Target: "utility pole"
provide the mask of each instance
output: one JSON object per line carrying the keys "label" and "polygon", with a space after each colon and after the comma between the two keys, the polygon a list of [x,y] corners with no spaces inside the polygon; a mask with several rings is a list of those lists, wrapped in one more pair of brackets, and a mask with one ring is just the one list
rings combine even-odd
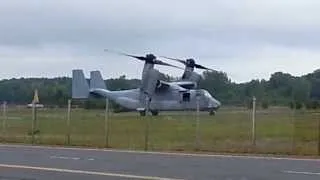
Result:
{"label": "utility pole", "polygon": [[257,97],[253,96],[253,100],[252,104],[253,102],[252,106],[253,104],[252,108],[253,106],[252,111],[252,145],[255,146],[256,144],[256,116],[255,118],[256,114],[256,98]]}

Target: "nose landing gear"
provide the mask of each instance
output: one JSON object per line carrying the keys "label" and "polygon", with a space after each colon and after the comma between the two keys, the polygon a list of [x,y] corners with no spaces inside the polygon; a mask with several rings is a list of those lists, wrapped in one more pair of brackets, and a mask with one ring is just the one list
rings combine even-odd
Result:
{"label": "nose landing gear", "polygon": [[156,116],[160,113],[156,110],[151,110],[151,112],[153,116]]}
{"label": "nose landing gear", "polygon": [[214,110],[210,110],[209,113],[210,116],[214,116],[216,113],[216,111]]}
{"label": "nose landing gear", "polygon": [[[155,110],[151,110],[150,113],[151,111],[152,116],[156,116],[160,113],[159,112]],[[146,116],[146,112],[144,109],[143,111],[139,111],[141,117],[142,116]]]}

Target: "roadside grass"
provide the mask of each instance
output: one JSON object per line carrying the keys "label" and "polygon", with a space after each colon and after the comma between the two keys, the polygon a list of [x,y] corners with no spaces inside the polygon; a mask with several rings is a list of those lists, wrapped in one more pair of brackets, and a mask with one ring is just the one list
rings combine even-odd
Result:
{"label": "roadside grass", "polygon": [[[268,110],[258,110],[256,117],[256,145],[252,145],[252,130],[251,111],[244,109],[222,109],[214,116],[210,116],[206,113],[200,113],[199,136],[199,143],[196,147],[196,117],[194,112],[164,112],[156,116],[140,117],[136,112],[122,113],[110,113],[109,120],[109,134],[108,147],[120,149],[141,150],[145,149],[145,136],[146,122],[149,121],[149,133],[148,150],[165,151],[195,151],[245,153],[291,154],[294,155],[317,155],[318,143],[318,125],[320,116],[319,112],[309,111],[298,111],[294,113],[288,109],[284,108],[272,108]],[[94,110],[72,109],[71,115],[70,144],[67,144],[67,109],[39,109],[37,112],[37,124],[36,126],[39,131],[35,136],[35,143],[39,144],[102,147],[106,147],[104,110]],[[31,109],[8,109],[5,127],[4,126],[2,116],[1,135],[1,141],[11,143],[32,143],[31,135],[32,113]]]}

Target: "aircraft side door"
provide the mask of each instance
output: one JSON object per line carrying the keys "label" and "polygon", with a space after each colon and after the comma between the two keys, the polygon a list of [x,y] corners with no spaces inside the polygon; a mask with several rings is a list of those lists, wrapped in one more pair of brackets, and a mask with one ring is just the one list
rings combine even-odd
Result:
{"label": "aircraft side door", "polygon": [[186,103],[190,102],[191,97],[190,96],[190,92],[181,92],[180,95],[180,102],[182,103]]}

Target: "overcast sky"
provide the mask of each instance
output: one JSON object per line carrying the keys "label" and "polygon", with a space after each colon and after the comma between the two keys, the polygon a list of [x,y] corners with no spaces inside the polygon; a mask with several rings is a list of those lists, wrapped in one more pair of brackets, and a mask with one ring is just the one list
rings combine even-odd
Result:
{"label": "overcast sky", "polygon": [[[71,76],[71,70],[77,68],[83,68],[88,75],[91,70],[101,70],[105,78],[118,77],[124,74],[130,78],[140,78],[143,65],[140,61],[107,53],[102,50],[108,48],[138,55],[144,55],[150,53],[181,58],[195,58],[198,63],[227,73],[231,80],[237,82],[245,82],[254,79],[269,79],[270,75],[278,70],[296,75],[306,74],[320,68],[320,1],[314,0],[199,0],[195,1],[175,0],[57,0],[48,1],[38,0],[0,0],[0,59],[1,65],[0,78],[41,77]],[[180,76],[183,72],[177,69],[155,66],[161,71],[174,76]],[[181,65],[171,61],[166,61],[177,65]]]}

